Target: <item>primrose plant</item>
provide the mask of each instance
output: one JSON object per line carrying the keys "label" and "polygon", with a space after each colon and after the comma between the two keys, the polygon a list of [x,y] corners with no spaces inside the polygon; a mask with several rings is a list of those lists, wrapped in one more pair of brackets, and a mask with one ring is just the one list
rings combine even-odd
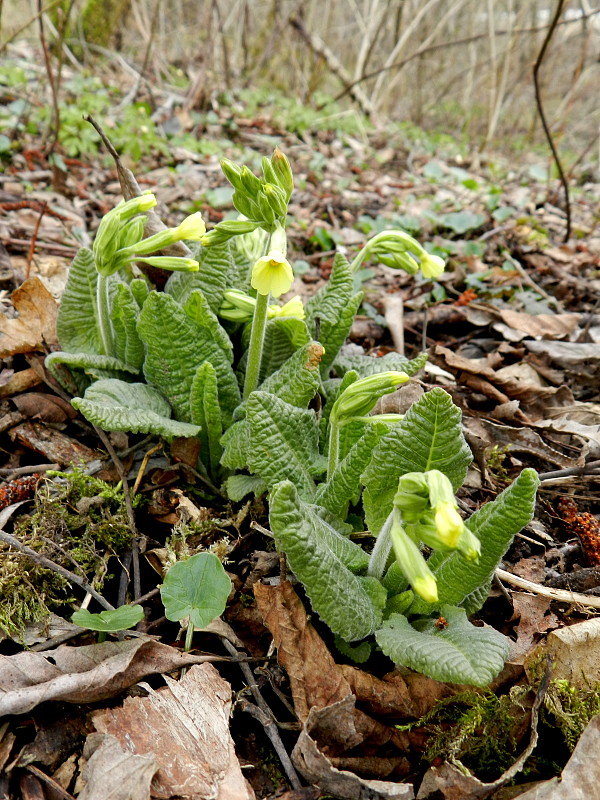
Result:
{"label": "primrose plant", "polygon": [[[343,347],[363,296],[356,273],[368,259],[432,280],[443,272],[444,262],[403,231],[384,231],[368,241],[351,263],[338,252],[328,283],[304,304],[299,297],[279,301],[293,286],[293,269],[287,257],[286,213],[294,182],[288,159],[278,150],[263,160],[261,177],[227,160],[221,162],[240,218],[221,222],[206,233],[200,214],[193,214],[178,226],[143,239],[146,212],[157,202],[150,193],[121,204],[103,218],[92,250],[82,249],[72,264],[59,315],[58,334],[62,350],[47,357],[48,368],[76,395],[72,402],[88,420],[106,429],[156,434],[165,438],[200,437],[199,469],[207,481],[233,501],[268,492],[270,525],[278,549],[285,553],[314,610],[335,635],[340,650],[363,659],[377,646],[397,664],[411,667],[440,680],[486,685],[501,668],[508,648],[505,638],[491,629],[473,626],[468,619],[486,599],[495,569],[514,536],[532,517],[538,478],[526,468],[508,489],[463,521],[454,495],[464,481],[472,457],[462,434],[460,411],[441,388],[430,389],[403,415],[374,413],[378,399],[405,384],[426,363],[424,354],[410,361],[393,352],[380,358],[346,353]],[[171,573],[162,593],[173,619],[192,613],[193,603],[181,600],[171,606]],[[155,290],[140,264],[172,271],[162,291]],[[159,254],[165,247],[186,240],[192,254],[188,259]],[[373,536],[369,552],[354,541],[352,534],[367,531]],[[182,593],[193,593],[191,572]]]}

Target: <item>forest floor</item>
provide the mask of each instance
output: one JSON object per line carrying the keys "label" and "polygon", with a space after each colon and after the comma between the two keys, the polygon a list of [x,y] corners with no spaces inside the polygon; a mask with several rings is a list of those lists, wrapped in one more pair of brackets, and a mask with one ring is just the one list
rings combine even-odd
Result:
{"label": "forest floor", "polygon": [[[141,185],[155,192],[163,220],[170,225],[200,209],[209,226],[235,213],[218,158],[226,155],[254,167],[279,144],[292,162],[295,179],[288,229],[296,279],[289,295],[312,296],[330,273],[335,248],[353,255],[373,233],[400,226],[448,258],[448,269],[436,283],[368,263],[359,275],[366,296],[349,338],[353,348],[380,355],[395,350],[413,357],[426,348],[430,360],[416,382],[426,389],[441,385],[463,412],[464,433],[475,458],[459,500],[469,513],[497,495],[524,467],[534,467],[542,478],[535,519],[513,542],[478,619],[509,636],[512,648],[505,669],[487,691],[447,684],[397,669],[381,655],[360,666],[335,649],[331,636],[294,593],[256,602],[253,591],[265,578],[276,586],[281,564],[264,529],[265,500],[219,505],[196,478],[184,446],[170,449],[156,439],[119,433],[108,435],[111,452],[70,405],[44,368],[44,355],[57,348],[56,316],[70,261],[82,244],[89,244],[102,216],[122,198],[114,163],[102,151],[74,156],[64,140],[49,158],[42,135],[25,127],[12,139],[3,128],[0,204],[0,534],[0,693],[0,797],[147,797],[153,773],[152,796],[317,798],[322,795],[356,798],[568,798],[584,783],[596,798],[600,767],[597,759],[600,667],[600,278],[600,178],[582,165],[570,173],[571,216],[569,241],[563,193],[540,157],[465,156],[447,145],[441,150],[397,133],[321,131],[289,134],[272,118],[215,105],[201,126],[171,112],[160,124],[183,126],[193,138],[219,142],[218,148],[149,147],[131,167]],[[234,588],[222,620],[196,633],[191,654],[183,654],[184,631],[165,618],[158,590],[170,552],[211,547],[224,554]],[[56,566],[104,579],[103,594],[115,607],[128,582],[127,515],[121,478],[126,475],[137,529],[146,550],[139,564],[141,597],[126,596],[144,605],[145,619],[134,632],[96,645],[94,635],[69,622],[86,592],[57,574]],[[113,734],[126,729],[140,755],[124,754]],[[347,702],[361,709],[363,730],[348,724]],[[0,99],[5,110],[19,99],[19,88],[9,87]],[[10,536],[35,549],[34,560],[11,543]]]}

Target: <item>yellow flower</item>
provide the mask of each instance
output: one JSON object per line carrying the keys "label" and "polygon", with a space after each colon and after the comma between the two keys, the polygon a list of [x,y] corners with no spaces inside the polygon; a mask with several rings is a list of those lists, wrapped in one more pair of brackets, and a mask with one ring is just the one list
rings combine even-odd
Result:
{"label": "yellow flower", "polygon": [[270,305],[268,308],[268,318],[279,317],[294,317],[298,319],[305,319],[305,313],[302,301],[298,295],[281,306],[275,305]]}
{"label": "yellow flower", "polygon": [[436,279],[444,272],[445,266],[445,262],[441,257],[427,253],[425,250],[419,256],[420,262],[420,266],[422,273],[425,278],[431,278]]}
{"label": "yellow flower", "polygon": [[454,505],[449,502],[441,501],[435,509],[435,524],[439,537],[449,547],[456,547],[463,532],[464,524]]}
{"label": "yellow flower", "polygon": [[263,295],[267,295],[270,293],[276,298],[288,291],[292,284],[294,278],[292,268],[282,252],[277,250],[273,250],[265,256],[256,261],[252,270],[251,286],[258,292]]}
{"label": "yellow flower", "polygon": [[199,241],[206,232],[206,227],[202,217],[201,212],[197,212],[185,218],[173,231],[177,236],[178,240],[186,240]]}

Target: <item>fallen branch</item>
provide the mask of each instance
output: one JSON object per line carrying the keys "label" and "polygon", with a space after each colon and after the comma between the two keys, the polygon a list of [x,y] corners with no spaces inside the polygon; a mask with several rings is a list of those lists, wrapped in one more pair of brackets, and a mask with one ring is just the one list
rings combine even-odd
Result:
{"label": "fallen branch", "polygon": [[515,575],[502,569],[497,569],[495,574],[500,580],[504,580],[511,585],[551,599],[572,604],[579,604],[594,608],[600,608],[600,597],[547,587],[541,585]]}

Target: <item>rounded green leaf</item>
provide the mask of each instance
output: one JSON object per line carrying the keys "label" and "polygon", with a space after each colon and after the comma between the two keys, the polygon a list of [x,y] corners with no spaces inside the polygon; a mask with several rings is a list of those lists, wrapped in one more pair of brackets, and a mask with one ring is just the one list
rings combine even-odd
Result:
{"label": "rounded green leaf", "polygon": [[115,632],[132,628],[140,622],[144,616],[144,611],[141,605],[136,604],[134,605],[123,605],[116,609],[103,611],[99,613],[92,613],[85,609],[74,612],[71,618],[73,623],[83,628],[101,632]]}
{"label": "rounded green leaf", "polygon": [[188,616],[195,628],[203,628],[223,613],[231,588],[231,582],[218,558],[213,553],[201,552],[186,560],[175,563],[168,571],[160,591],[167,618],[172,621],[178,621]]}

